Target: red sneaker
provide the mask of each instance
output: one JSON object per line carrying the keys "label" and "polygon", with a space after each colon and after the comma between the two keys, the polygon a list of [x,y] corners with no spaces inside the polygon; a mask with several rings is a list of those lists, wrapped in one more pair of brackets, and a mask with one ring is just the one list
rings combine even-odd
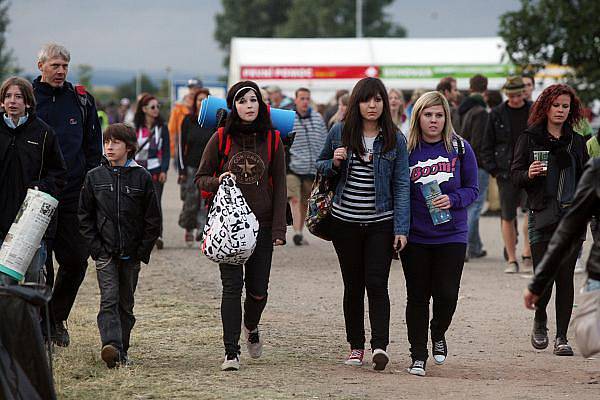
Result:
{"label": "red sneaker", "polygon": [[348,357],[344,363],[345,365],[358,366],[363,366],[364,349],[352,349],[351,352]]}

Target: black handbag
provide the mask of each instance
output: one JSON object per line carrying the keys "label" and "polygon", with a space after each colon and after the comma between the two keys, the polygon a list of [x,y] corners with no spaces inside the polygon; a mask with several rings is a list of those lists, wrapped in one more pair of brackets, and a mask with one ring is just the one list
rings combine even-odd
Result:
{"label": "black handbag", "polygon": [[305,222],[307,229],[314,235],[322,239],[329,241],[331,240],[331,212],[333,205],[333,200],[335,193],[335,189],[337,185],[337,179],[330,177],[326,177],[317,172],[308,201],[308,207]]}

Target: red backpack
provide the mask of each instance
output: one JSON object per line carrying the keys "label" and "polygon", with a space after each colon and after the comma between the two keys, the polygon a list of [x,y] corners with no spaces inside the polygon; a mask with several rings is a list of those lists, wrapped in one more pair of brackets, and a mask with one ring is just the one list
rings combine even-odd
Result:
{"label": "red backpack", "polygon": [[[218,141],[218,168],[213,175],[217,177],[221,174],[226,163],[231,149],[231,141],[232,143],[231,135],[225,135],[223,126],[217,129]],[[280,132],[276,129],[274,136],[270,129],[267,136],[269,171],[269,182],[272,187],[273,184],[271,175],[273,154],[277,152],[280,140]],[[202,190],[201,194],[203,199],[212,199],[215,193]]]}

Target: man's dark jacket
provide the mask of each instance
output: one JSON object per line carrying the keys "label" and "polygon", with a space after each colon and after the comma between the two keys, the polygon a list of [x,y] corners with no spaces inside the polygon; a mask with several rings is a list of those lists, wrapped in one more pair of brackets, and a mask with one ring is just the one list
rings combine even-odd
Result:
{"label": "man's dark jacket", "polygon": [[[493,108],[489,116],[483,139],[480,148],[481,167],[494,177],[509,178],[510,167],[515,143],[513,140],[514,135],[511,132],[510,115],[508,109],[507,100],[499,105]],[[527,111],[529,111],[532,103],[526,102]]]}
{"label": "man's dark jacket", "polygon": [[33,81],[34,92],[37,104],[36,110],[39,117],[52,127],[56,134],[68,169],[67,176],[67,183],[60,197],[60,206],[76,209],[80,190],[87,172],[100,164],[102,152],[102,133],[93,97],[89,93],[85,94],[86,104],[82,106],[80,97],[71,83],[65,82],[63,86],[56,88],[42,81],[40,76]]}
{"label": "man's dark jacket", "polygon": [[476,156],[478,166],[481,168],[482,161],[481,156],[481,146],[485,132],[488,119],[488,113],[486,108],[486,104],[482,96],[478,94],[473,94],[466,98],[461,104],[458,110],[460,117],[461,124],[460,135],[470,143]]}
{"label": "man's dark jacket", "polygon": [[2,197],[0,213],[0,239],[4,238],[15,218],[27,193],[27,189],[37,187],[57,199],[65,184],[66,168],[58,143],[56,136],[52,129],[32,112],[25,123],[15,128],[7,126],[2,116],[0,116],[0,182],[4,185],[19,182],[17,186],[0,188],[0,193]]}
{"label": "man's dark jacket", "polygon": [[120,257],[127,256],[147,264],[149,260],[151,251],[161,231],[161,217],[150,173],[133,161],[129,167],[114,167],[104,164],[90,171],[86,176],[80,197],[78,217],[80,224],[80,232],[90,246],[90,255],[95,260],[102,256],[115,256]]}
{"label": "man's dark jacket", "polygon": [[[592,215],[600,216],[600,158],[594,158],[588,162],[580,179],[572,205],[559,224],[552,237],[542,261],[536,268],[535,275],[529,286],[530,292],[540,296],[546,288],[552,284],[557,273],[561,258],[575,250],[572,246],[579,247],[581,243],[578,239],[584,234]],[[600,242],[595,241],[592,246],[587,266],[588,275],[591,279],[600,280]]]}

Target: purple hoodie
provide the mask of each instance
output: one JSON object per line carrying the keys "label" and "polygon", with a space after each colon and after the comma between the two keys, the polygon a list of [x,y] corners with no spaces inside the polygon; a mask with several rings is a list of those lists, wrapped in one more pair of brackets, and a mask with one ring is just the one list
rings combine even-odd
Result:
{"label": "purple hoodie", "polygon": [[[411,221],[408,242],[424,244],[467,243],[468,226],[467,221],[467,207],[478,197],[478,169],[476,159],[470,144],[464,141],[465,154],[460,158],[454,149],[449,154],[442,141],[435,143],[427,143],[422,141],[410,154],[409,159],[411,186]],[[424,198],[421,191],[421,185],[428,182],[437,180],[443,194],[447,194],[450,200],[452,220],[443,224],[434,226]]]}

